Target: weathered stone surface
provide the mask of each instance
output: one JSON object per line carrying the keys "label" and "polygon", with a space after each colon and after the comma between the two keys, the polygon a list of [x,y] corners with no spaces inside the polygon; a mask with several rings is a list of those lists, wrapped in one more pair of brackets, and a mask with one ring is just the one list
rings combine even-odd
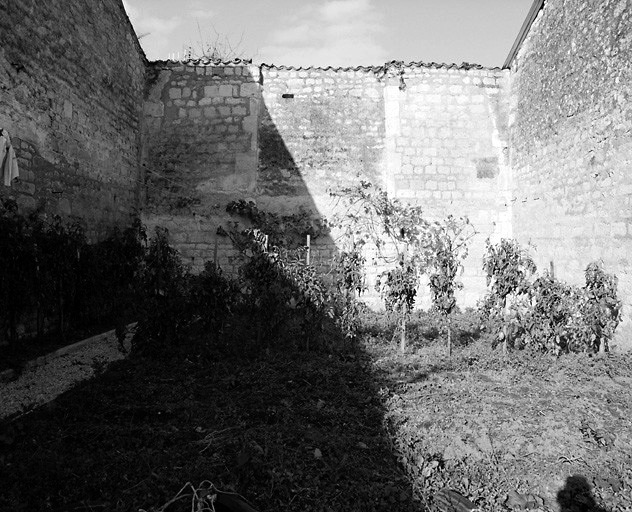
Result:
{"label": "weathered stone surface", "polygon": [[[21,170],[19,186],[7,187],[0,185],[0,196],[14,196],[26,209],[42,203],[48,211],[84,219],[89,237],[98,238],[115,224],[126,224],[132,211],[138,204],[140,138],[145,78],[145,60],[120,1],[85,2],[81,0],[68,0],[63,3],[25,0],[3,2],[0,24],[0,127],[8,130],[17,153]],[[148,115],[159,114],[150,105]]]}
{"label": "weathered stone surface", "polygon": [[[335,210],[328,191],[355,184],[360,177],[380,184],[396,196],[425,206],[430,218],[469,214],[480,233],[474,244],[464,279],[470,284],[462,298],[472,305],[485,287],[479,264],[486,237],[509,235],[506,150],[507,124],[506,72],[495,70],[472,70],[456,78],[449,70],[412,67],[406,71],[406,91],[400,90],[398,82],[381,79],[371,70],[318,70],[300,71],[264,67],[253,76],[252,67],[236,67],[240,72],[198,75],[178,71],[175,65],[159,64],[158,76],[168,73],[172,82],[157,82],[149,97],[162,97],[166,103],[163,123],[147,126],[147,166],[152,172],[149,178],[147,217],[173,211],[175,205],[187,205],[178,216],[206,215],[209,208],[248,195],[269,209],[290,212],[302,207],[329,218]],[[196,104],[183,106],[179,112],[168,107],[168,93],[174,84],[204,98]],[[184,253],[191,242],[185,231],[189,226],[174,225],[169,228]],[[314,252],[315,258],[331,255],[333,240],[320,240],[324,250]],[[378,265],[371,265],[370,281],[383,269]],[[200,239],[200,243],[215,238],[213,229]],[[482,90],[485,79],[491,85]],[[200,254],[198,247],[189,254]]]}
{"label": "weathered stone surface", "polygon": [[552,260],[559,277],[574,282],[583,283],[583,270],[590,261],[602,259],[607,270],[619,276],[619,292],[624,301],[625,323],[620,328],[620,341],[632,348],[632,324],[629,313],[632,309],[632,202],[632,142],[629,135],[632,128],[632,106],[627,99],[632,95],[632,14],[625,1],[587,2],[580,0],[548,0],[531,29],[512,67],[511,114],[511,161],[513,169],[514,191],[513,225],[515,234],[523,243],[532,242],[537,246],[536,256],[541,268],[547,268]]}

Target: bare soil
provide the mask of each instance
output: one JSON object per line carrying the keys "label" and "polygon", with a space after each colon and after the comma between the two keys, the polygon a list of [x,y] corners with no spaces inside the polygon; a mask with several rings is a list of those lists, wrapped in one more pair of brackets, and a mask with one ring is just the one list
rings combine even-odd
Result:
{"label": "bare soil", "polygon": [[397,450],[417,493],[427,497],[429,505],[438,490],[447,487],[458,491],[484,510],[523,509],[575,511],[592,510],[622,511],[632,509],[632,357],[622,354],[570,354],[558,358],[525,350],[504,355],[483,341],[460,349],[449,359],[442,343],[417,344],[410,354],[403,355],[373,338],[365,347],[372,357],[375,375],[380,375],[385,385],[382,390],[386,408],[386,422]]}
{"label": "bare soil", "polygon": [[[410,352],[402,356],[387,335],[366,331],[361,342],[330,352],[273,351],[255,354],[241,354],[238,346],[200,356],[187,354],[187,347],[167,358],[133,358],[113,364],[109,370],[26,416],[0,425],[0,510],[75,511],[157,511],[187,483],[210,481],[219,489],[240,492],[260,511],[450,511],[441,497],[449,488],[481,510],[608,511],[632,510],[632,357],[619,354],[550,356],[521,350],[504,355],[475,333],[454,336],[461,344],[450,359],[436,329],[412,328]],[[178,500],[165,511],[191,511],[190,500]]]}

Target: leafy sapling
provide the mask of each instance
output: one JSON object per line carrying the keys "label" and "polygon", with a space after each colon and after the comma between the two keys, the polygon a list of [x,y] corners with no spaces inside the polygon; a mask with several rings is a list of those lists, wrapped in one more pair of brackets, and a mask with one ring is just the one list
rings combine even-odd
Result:
{"label": "leafy sapling", "polygon": [[376,287],[385,303],[387,310],[395,312],[399,316],[400,332],[400,348],[404,353],[406,349],[406,323],[414,305],[420,278],[425,272],[425,266],[433,251],[431,225],[424,217],[422,208],[390,197],[386,191],[367,181],[362,180],[358,186],[343,189],[332,194],[344,203],[344,214],[333,223],[338,227],[345,229],[348,236],[354,237],[357,246],[373,245],[376,249],[377,259],[386,265],[395,265],[378,276]]}
{"label": "leafy sapling", "polygon": [[433,244],[435,251],[428,264],[429,272],[429,285],[434,309],[438,311],[444,319],[447,333],[448,353],[450,357],[452,352],[451,327],[451,316],[456,306],[456,299],[455,292],[463,287],[462,283],[457,281],[457,277],[463,270],[463,263],[468,253],[468,244],[470,240],[476,233],[468,218],[456,218],[449,215],[443,222],[434,224],[433,235]]}
{"label": "leafy sapling", "polygon": [[502,239],[498,244],[491,244],[489,239],[486,239],[486,251],[483,261],[483,269],[487,278],[487,285],[490,289],[486,306],[491,317],[502,317],[503,321],[502,331],[499,335],[503,343],[503,351],[507,353],[512,324],[516,324],[515,311],[511,308],[523,302],[523,296],[529,293],[531,279],[538,269],[528,252],[521,247],[515,239]]}

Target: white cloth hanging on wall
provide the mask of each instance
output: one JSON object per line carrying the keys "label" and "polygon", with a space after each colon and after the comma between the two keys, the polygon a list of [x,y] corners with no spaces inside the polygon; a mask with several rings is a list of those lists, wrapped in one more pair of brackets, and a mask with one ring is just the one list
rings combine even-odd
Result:
{"label": "white cloth hanging on wall", "polygon": [[9,135],[6,129],[0,129],[0,173],[2,175],[5,186],[11,186],[12,181],[19,176],[19,172],[17,158],[14,149],[13,149]]}

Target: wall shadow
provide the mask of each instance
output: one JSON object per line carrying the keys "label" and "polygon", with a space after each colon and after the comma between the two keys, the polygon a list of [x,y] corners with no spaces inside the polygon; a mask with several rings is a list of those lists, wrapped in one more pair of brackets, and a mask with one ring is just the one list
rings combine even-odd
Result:
{"label": "wall shadow", "polygon": [[[236,491],[250,500],[258,511],[346,510],[359,512],[387,510],[409,512],[424,510],[414,497],[411,483],[392,450],[392,442],[383,426],[385,410],[369,357],[358,345],[338,340],[336,349],[304,351],[278,345],[267,352],[247,350],[243,345],[250,318],[242,316],[230,319],[233,344],[200,357],[185,344],[165,361],[136,357],[116,365],[92,381],[83,384],[35,412],[10,423],[0,423],[0,501],[2,510],[37,509],[45,502],[47,510],[155,510],[169,501],[186,482],[212,481],[219,489]],[[192,509],[188,499],[168,509],[183,512]]]}
{"label": "wall shadow", "polygon": [[[251,66],[226,63],[222,66],[194,63],[157,62],[153,64],[153,80],[147,98],[144,140],[145,200],[143,219],[148,226],[163,225],[169,229],[172,241],[182,255],[198,271],[202,269],[204,260],[212,259],[214,252],[218,252],[219,263],[226,272],[234,273],[239,263],[228,239],[217,235],[218,226],[226,227],[241,219],[227,214],[226,207],[231,201],[240,200],[255,201],[260,210],[293,215],[302,210],[313,215],[315,228],[324,220],[304,178],[304,172],[310,163],[298,165],[275,124],[262,94],[262,75]],[[314,245],[312,257],[315,263],[330,257],[335,243],[323,230],[313,229],[310,234]],[[281,109],[301,102],[300,98],[283,98],[279,97]]]}
{"label": "wall shadow", "polygon": [[[0,490],[0,509],[39,508],[45,503],[47,510],[149,510],[170,501],[185,482],[211,481],[222,489],[233,489],[248,498],[261,511],[284,510],[415,511],[423,508],[413,495],[412,485],[392,448],[392,442],[384,425],[385,409],[378,379],[372,372],[370,358],[358,344],[347,341],[323,311],[293,332],[297,337],[320,332],[312,350],[305,351],[299,339],[275,346],[273,336],[270,350],[246,351],[244,345],[253,340],[253,318],[242,312],[223,323],[230,342],[199,357],[184,344],[167,362],[134,357],[58,398],[55,402],[11,423],[0,423],[0,480],[5,483]],[[222,123],[204,125],[198,117],[180,116],[178,104],[168,105],[169,86],[161,92],[165,113],[187,121],[174,125],[183,130],[176,138],[171,128],[149,140],[148,169],[148,197],[157,219],[177,219],[169,227],[185,257],[211,260],[218,220],[229,220],[224,211],[208,212],[212,204],[251,197],[259,200],[257,181],[250,168],[231,170],[221,163],[221,151],[182,143],[182,136]],[[259,166],[264,166],[273,186],[266,197],[278,198],[285,211],[309,210],[322,220],[303,176],[304,168],[296,162],[262,101],[260,107]],[[313,259],[326,265],[336,245],[329,233],[316,238],[316,247],[326,247]],[[188,89],[204,91],[205,83],[196,72]],[[206,155],[217,164],[195,168]],[[203,330],[189,335],[203,341],[211,335]],[[209,184],[219,184],[219,190],[204,196]],[[190,503],[175,504],[173,510],[190,510]],[[183,193],[194,199],[185,205],[179,200]],[[165,144],[159,153],[150,152],[161,140]],[[234,140],[244,148],[253,140]],[[292,326],[289,310],[287,328]]]}

